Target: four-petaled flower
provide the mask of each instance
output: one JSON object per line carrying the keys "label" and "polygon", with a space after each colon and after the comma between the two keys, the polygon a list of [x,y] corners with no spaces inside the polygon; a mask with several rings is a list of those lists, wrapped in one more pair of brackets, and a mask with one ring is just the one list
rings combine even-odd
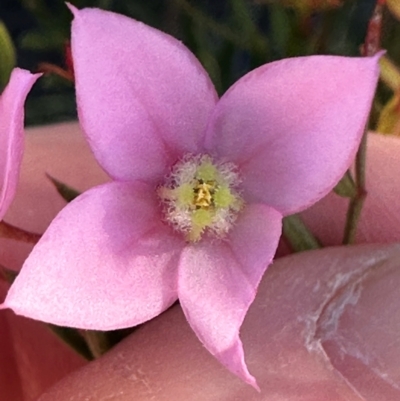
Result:
{"label": "four-petaled flower", "polygon": [[273,258],[281,232],[281,217],[304,210],[329,192],[351,164],[364,129],[378,76],[377,58],[354,58],[319,56],[289,59],[265,65],[244,76],[219,99],[207,74],[196,58],[177,40],[144,24],[116,14],[95,9],[77,10],[71,7],[75,17],[72,28],[72,47],[79,117],[82,128],[97,159],[114,181],[88,190],[60,212],[26,261],[4,304],[19,314],[60,325],[105,330],[134,326],[157,316],[178,299],[190,325],[205,347],[225,366],[248,383],[257,387],[256,381],[247,370],[239,330],[263,274]]}

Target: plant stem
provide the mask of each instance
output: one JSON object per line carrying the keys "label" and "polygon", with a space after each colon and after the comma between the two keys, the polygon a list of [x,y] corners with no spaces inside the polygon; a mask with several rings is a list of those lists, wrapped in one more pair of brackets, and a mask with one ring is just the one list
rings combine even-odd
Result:
{"label": "plant stem", "polygon": [[350,244],[354,243],[356,235],[358,222],[367,193],[366,188],[366,163],[367,141],[367,131],[368,123],[356,156],[355,169],[356,194],[350,201],[346,221],[344,235],[342,243],[345,244]]}
{"label": "plant stem", "polygon": [[306,226],[298,215],[292,215],[284,218],[283,221],[283,235],[291,249],[295,252],[299,252],[307,250],[318,249],[322,247],[321,243],[319,241]]}
{"label": "plant stem", "polygon": [[3,221],[0,221],[0,237],[4,238],[8,238],[23,242],[35,244],[38,242],[42,235],[35,233],[29,232],[17,227]]}
{"label": "plant stem", "polygon": [[[368,124],[367,122],[361,143],[357,153],[356,160],[355,171],[356,175],[355,179],[356,183],[356,195],[351,199],[348,210],[344,235],[343,240],[343,244],[350,244],[354,242],[356,237],[357,227],[365,199],[367,195],[366,186],[366,161]],[[376,54],[380,48],[382,28],[383,8],[384,1],[376,1],[374,10],[369,21],[366,38],[361,52],[363,56],[372,56]],[[370,115],[370,119],[373,114],[373,110]]]}

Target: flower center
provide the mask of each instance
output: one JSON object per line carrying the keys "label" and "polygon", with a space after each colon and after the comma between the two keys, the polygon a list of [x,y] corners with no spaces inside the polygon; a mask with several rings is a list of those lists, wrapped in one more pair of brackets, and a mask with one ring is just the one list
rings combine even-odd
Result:
{"label": "flower center", "polygon": [[165,219],[174,229],[183,233],[189,242],[198,242],[206,231],[220,238],[225,236],[231,228],[239,212],[243,207],[244,203],[237,189],[240,183],[236,167],[231,163],[216,163],[207,155],[188,155],[173,166],[171,173],[167,176],[164,184],[158,188],[158,194],[161,200]]}

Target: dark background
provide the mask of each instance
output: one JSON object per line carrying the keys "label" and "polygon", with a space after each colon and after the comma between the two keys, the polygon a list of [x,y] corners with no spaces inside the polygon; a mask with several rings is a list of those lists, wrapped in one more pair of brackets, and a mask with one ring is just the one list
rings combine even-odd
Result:
{"label": "dark background", "polygon": [[[135,18],[181,39],[198,57],[210,74],[221,95],[233,82],[250,70],[266,62],[287,57],[315,54],[359,55],[360,47],[364,40],[368,22],[375,6],[375,0],[343,0],[341,6],[329,6],[330,1],[285,0],[153,0],[145,2],[137,0],[70,0],[77,7],[97,7],[114,11]],[[68,42],[70,25],[72,17],[63,0],[0,0],[0,18],[9,32],[15,52],[15,65],[36,72],[43,62],[66,69],[65,56],[65,47]],[[55,74],[47,74],[35,86],[28,99],[26,116],[27,124],[31,125],[76,119],[76,111],[73,84]],[[400,46],[396,46],[396,38],[400,37],[400,24],[385,10],[383,40],[394,60],[400,60]],[[383,87],[379,96],[384,101],[390,94]],[[5,57],[4,51],[0,48],[0,68]],[[306,8],[308,1],[314,5]]]}

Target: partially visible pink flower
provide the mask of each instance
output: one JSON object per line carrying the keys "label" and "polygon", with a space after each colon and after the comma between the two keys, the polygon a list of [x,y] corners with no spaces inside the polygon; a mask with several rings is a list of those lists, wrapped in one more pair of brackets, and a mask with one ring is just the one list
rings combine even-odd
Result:
{"label": "partially visible pink flower", "polygon": [[24,145],[24,105],[26,97],[32,86],[40,75],[39,73],[35,75],[25,70],[17,68],[13,70],[9,83],[0,97],[0,220],[2,220],[14,197],[16,190],[22,158]]}
{"label": "partially visible pink flower", "polygon": [[97,160],[115,181],[90,189],[71,203],[56,217],[31,254],[10,291],[3,307],[12,308],[16,313],[56,324],[91,329],[108,330],[137,325],[159,315],[178,298],[189,323],[206,348],[227,368],[253,386],[258,386],[246,367],[239,330],[247,311],[255,296],[260,279],[273,258],[281,232],[281,217],[303,210],[328,193],[350,165],[359,143],[368,114],[378,75],[377,58],[353,58],[318,56],[285,60],[262,66],[242,78],[219,100],[208,76],[194,56],[177,40],[159,31],[125,17],[96,9],[73,9],[72,48],[80,122]]}

